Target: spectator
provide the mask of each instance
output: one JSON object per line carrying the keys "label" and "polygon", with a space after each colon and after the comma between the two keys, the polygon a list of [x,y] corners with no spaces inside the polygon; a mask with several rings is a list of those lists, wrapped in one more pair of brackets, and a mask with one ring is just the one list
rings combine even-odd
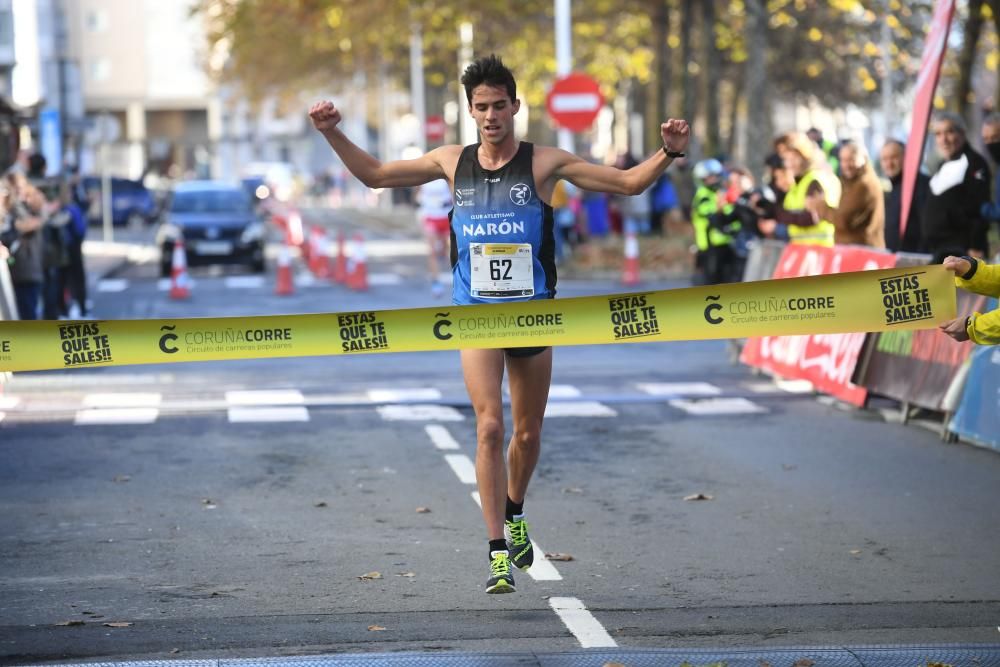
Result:
{"label": "spectator", "polygon": [[836,141],[825,139],[821,131],[814,127],[807,130],[806,134],[809,139],[814,142],[823,154],[824,158],[828,163],[834,173],[839,173],[838,146]]}
{"label": "spectator", "polygon": [[[837,209],[840,197],[840,183],[827,164],[823,154],[807,136],[800,133],[790,133],[780,138],[776,143],[785,167],[795,179],[783,199],[779,200],[776,212],[776,222],[786,226],[789,239],[791,243],[834,246],[835,228],[829,216],[830,211]],[[766,233],[770,226],[761,224],[761,229]]]}
{"label": "spectator", "polygon": [[652,190],[652,207],[651,228],[654,233],[663,233],[668,227],[669,219],[681,216],[680,200],[669,173],[664,172],[657,181]]}
{"label": "spectator", "polygon": [[723,282],[738,282],[742,280],[745,266],[751,244],[761,236],[758,227],[758,216],[750,203],[752,198],[758,197],[758,205],[774,205],[773,192],[768,188],[757,188],[752,175],[746,168],[735,166],[729,170],[729,185],[725,196],[725,203],[720,202],[719,211],[709,216],[710,229],[717,230],[731,239],[730,246],[731,251],[725,259],[722,271]]}
{"label": "spectator", "polygon": [[884,249],[884,225],[885,217],[882,187],[863,145],[853,141],[847,141],[841,147],[839,152],[841,195],[838,207],[834,210],[827,210],[824,203],[819,206],[835,226],[835,244],[862,245]]}
{"label": "spectator", "polygon": [[[622,234],[632,233],[645,235],[649,233],[650,229],[651,201],[650,191],[647,190],[637,195],[631,196],[619,196],[615,197],[617,207],[622,217]],[[629,153],[621,154],[616,163],[617,168],[627,170],[632,168],[640,163]]]}
{"label": "spectator", "polygon": [[997,222],[1000,226],[1000,113],[991,113],[984,121],[982,127],[982,138],[986,149],[993,161],[997,169],[995,179],[993,195],[994,201],[984,204],[981,212],[983,217],[987,222]]}
{"label": "spectator", "polygon": [[452,209],[452,197],[448,182],[443,179],[439,179],[421,185],[417,193],[417,199],[419,206],[419,215],[426,240],[429,246],[428,266],[432,295],[436,298],[443,295],[444,287],[440,278],[441,272],[448,263],[448,257],[450,237],[450,213]]}
{"label": "spectator", "polygon": [[694,283],[708,285],[727,282],[727,272],[732,265],[732,238],[718,228],[710,226],[710,217],[721,212],[727,214],[732,211],[732,207],[723,203],[724,169],[719,160],[709,159],[696,163],[693,173],[698,186],[693,199],[691,221],[694,231],[697,250],[695,265]]}
{"label": "spectator", "polygon": [[60,208],[58,215],[67,216],[67,222],[64,232],[67,254],[67,264],[62,277],[61,292],[70,294],[71,301],[68,312],[71,319],[88,317],[86,274],[84,258],[82,248],[87,230],[87,224],[83,213],[73,195],[73,189],[70,183],[64,181],[59,190]]}
{"label": "spectator", "polygon": [[923,236],[927,249],[933,256],[933,263],[940,263],[948,255],[982,258],[987,254],[987,224],[981,215],[984,204],[989,202],[989,168],[984,158],[969,145],[964,120],[956,114],[945,112],[937,115],[932,124],[937,151],[944,161],[930,180],[930,192],[924,206],[922,218]]}
{"label": "spectator", "polygon": [[894,252],[904,252],[919,253],[926,252],[921,237],[922,224],[921,216],[929,191],[929,177],[921,171],[917,172],[911,205],[909,210],[904,237],[900,239],[900,231],[902,196],[902,172],[906,144],[890,138],[883,146],[880,153],[881,170],[888,181],[888,189],[884,194],[885,220],[884,236],[886,248]]}
{"label": "spectator", "polygon": [[555,243],[555,254],[557,262],[563,262],[568,252],[572,250],[579,241],[578,226],[578,218],[582,205],[580,191],[575,185],[561,178],[556,184],[553,191],[552,201]]}
{"label": "spectator", "polygon": [[[0,188],[0,207],[5,213],[0,241],[10,249],[10,269],[19,316],[23,320],[34,320],[38,318],[38,306],[41,295],[44,278],[42,259],[41,210],[36,197],[30,194],[30,184],[21,176],[11,176]],[[27,199],[22,198],[23,192]]]}

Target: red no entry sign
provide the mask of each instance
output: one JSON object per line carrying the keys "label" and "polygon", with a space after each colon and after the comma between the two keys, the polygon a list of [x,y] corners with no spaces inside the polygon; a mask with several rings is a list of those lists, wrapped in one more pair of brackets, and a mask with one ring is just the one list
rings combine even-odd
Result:
{"label": "red no entry sign", "polygon": [[440,116],[432,115],[426,118],[426,137],[428,141],[440,141],[444,139],[446,128],[445,120]]}
{"label": "red no entry sign", "polygon": [[546,106],[550,116],[559,127],[576,132],[582,132],[591,126],[604,102],[597,82],[589,76],[579,73],[572,73],[557,80],[553,85],[547,97]]}

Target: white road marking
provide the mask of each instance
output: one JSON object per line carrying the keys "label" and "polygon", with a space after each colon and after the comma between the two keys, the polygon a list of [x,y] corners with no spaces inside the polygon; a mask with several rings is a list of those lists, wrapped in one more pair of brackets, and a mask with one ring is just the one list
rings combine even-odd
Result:
{"label": "white road marking", "polygon": [[475,468],[471,459],[467,456],[463,454],[447,454],[444,458],[463,484],[477,484]]}
{"label": "white road marking", "polygon": [[430,388],[416,388],[412,389],[371,389],[367,391],[367,395],[370,401],[377,403],[392,403],[404,401],[428,401],[439,400],[441,397],[441,393],[438,389]]}
{"label": "white road marking", "polygon": [[102,425],[125,424],[148,424],[153,423],[158,419],[159,410],[155,408],[143,407],[136,407],[132,408],[102,408],[81,410],[76,413],[74,423],[78,425]]}
{"label": "white road marking", "polygon": [[812,383],[806,380],[785,380],[776,378],[772,381],[744,383],[747,388],[756,393],[774,393],[776,390],[796,394],[804,394],[813,393],[814,387]]}
{"label": "white road marking", "polygon": [[255,289],[262,288],[265,284],[265,276],[253,275],[251,276],[227,276],[224,281],[225,288],[236,289]]}
{"label": "white road marking", "polygon": [[103,279],[97,282],[97,292],[115,293],[127,290],[130,285],[129,281],[126,279]]}
{"label": "white road marking", "polygon": [[[528,571],[529,576],[538,581],[561,581],[562,577],[558,572],[552,562],[544,557],[545,552],[538,543],[532,538],[532,543],[535,554],[535,558],[533,563]],[[482,508],[481,497],[478,491],[475,491],[470,494],[480,508]]]}
{"label": "white road marking", "polygon": [[456,450],[460,449],[460,445],[452,436],[446,427],[435,424],[425,425],[425,431],[437,449],[442,450]]}
{"label": "white road marking", "polygon": [[97,393],[84,395],[83,408],[123,408],[158,407],[161,403],[162,397],[160,393]]}
{"label": "white road marking", "polygon": [[[562,384],[554,384],[550,386],[548,397],[551,398],[575,398],[581,396],[582,394],[580,390],[574,386]],[[509,397],[509,387],[505,385],[504,390]]]}
{"label": "white road marking", "polygon": [[0,396],[0,409],[8,410],[16,407],[20,402],[20,397],[7,395],[9,396]]}
{"label": "white road marking", "polygon": [[411,404],[413,405],[384,405],[376,408],[383,419],[389,421],[463,421],[464,417],[459,411],[449,406]]}
{"label": "white road marking", "polygon": [[302,406],[275,407],[271,406],[252,406],[250,407],[229,407],[228,412],[228,421],[232,423],[257,423],[280,422],[306,422],[310,420],[308,409]]}
{"label": "white road marking", "polygon": [[381,273],[374,273],[369,275],[368,280],[369,285],[374,286],[385,286],[400,285],[403,281],[401,276],[395,274]]}
{"label": "white road marking", "polygon": [[265,406],[288,405],[301,405],[305,402],[301,392],[297,390],[241,390],[239,391],[227,391],[225,395],[226,402],[233,406]]}
{"label": "white road marking", "polygon": [[715,396],[721,394],[722,390],[718,387],[709,383],[701,382],[691,382],[687,383],[639,383],[636,385],[641,391],[654,396],[669,396],[674,397],[697,396]]}
{"label": "white road marking", "polygon": [[702,416],[746,414],[756,414],[769,412],[766,408],[742,397],[732,398],[714,398],[699,400],[676,399],[668,402],[671,406],[682,410],[692,415]]}
{"label": "white road marking", "polygon": [[575,636],[583,648],[608,647],[617,647],[616,643],[594,616],[590,613],[579,599],[570,597],[551,597],[549,601],[551,608],[555,611],[569,631]]}
{"label": "white road marking", "polygon": [[613,417],[617,416],[617,412],[613,409],[601,403],[594,401],[580,401],[578,402],[557,402],[547,404],[546,409],[544,414],[545,418],[560,417]]}
{"label": "white road marking", "polygon": [[4,422],[3,421],[5,418],[6,414],[2,412],[0,412],[0,422]]}

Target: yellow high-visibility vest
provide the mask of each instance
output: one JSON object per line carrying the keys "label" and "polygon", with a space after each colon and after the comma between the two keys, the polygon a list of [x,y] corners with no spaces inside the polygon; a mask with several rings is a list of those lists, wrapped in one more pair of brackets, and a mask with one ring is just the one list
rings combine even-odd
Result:
{"label": "yellow high-visibility vest", "polygon": [[[783,204],[784,208],[789,211],[805,211],[806,195],[810,185],[815,181],[819,181],[824,193],[824,198],[828,206],[835,209],[839,204],[841,189],[839,179],[833,174],[825,170],[810,170],[800,178],[785,196]],[[834,246],[835,228],[832,222],[828,220],[820,220],[816,225],[810,226],[788,225],[790,239],[791,243],[819,245],[830,247]]]}

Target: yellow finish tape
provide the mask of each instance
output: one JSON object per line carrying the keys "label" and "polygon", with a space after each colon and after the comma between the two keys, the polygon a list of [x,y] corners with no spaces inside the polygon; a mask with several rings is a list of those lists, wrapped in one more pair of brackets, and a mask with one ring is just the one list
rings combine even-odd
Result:
{"label": "yellow finish tape", "polygon": [[936,265],[635,293],[498,304],[318,314],[186,319],[0,322],[0,372],[197,361],[532,346],[551,346],[735,338],[781,335],[846,333],[929,328],[956,316],[956,293],[951,273]]}

